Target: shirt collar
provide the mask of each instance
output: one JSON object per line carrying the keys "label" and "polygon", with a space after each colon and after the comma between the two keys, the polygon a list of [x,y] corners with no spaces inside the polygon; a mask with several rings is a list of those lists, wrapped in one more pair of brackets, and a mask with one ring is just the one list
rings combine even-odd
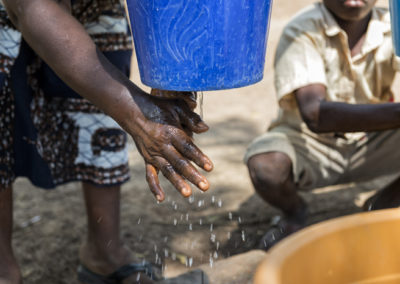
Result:
{"label": "shirt collar", "polygon": [[[369,24],[365,41],[363,48],[363,53],[366,53],[378,47],[383,43],[385,34],[391,32],[390,22],[386,22],[381,19],[379,14],[376,8],[373,8],[372,13],[371,19]],[[324,21],[323,22],[325,33],[328,37],[333,37],[343,32],[342,30],[329,10],[322,3],[320,5]]]}

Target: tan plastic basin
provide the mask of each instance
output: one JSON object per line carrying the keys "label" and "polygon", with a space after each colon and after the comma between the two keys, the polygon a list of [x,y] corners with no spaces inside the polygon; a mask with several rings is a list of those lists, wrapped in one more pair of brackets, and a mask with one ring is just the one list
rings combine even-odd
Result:
{"label": "tan plastic basin", "polygon": [[400,284],[400,209],[391,209],[372,212],[362,213],[335,219],[314,225],[291,236],[273,247],[258,267],[254,279],[254,284],[396,284]]}

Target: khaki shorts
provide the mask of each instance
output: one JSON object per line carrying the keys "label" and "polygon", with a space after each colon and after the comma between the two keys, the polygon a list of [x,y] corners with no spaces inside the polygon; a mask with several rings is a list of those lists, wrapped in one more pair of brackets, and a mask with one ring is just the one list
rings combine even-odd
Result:
{"label": "khaki shorts", "polygon": [[256,138],[249,146],[244,158],[245,164],[253,156],[264,153],[273,152],[281,152],[286,154],[292,160],[294,178],[300,189],[307,190],[331,185],[363,181],[386,175],[392,175],[400,173],[400,130],[394,130],[369,133],[359,140],[350,142],[344,138],[336,138],[331,135],[317,135],[313,133],[304,133],[292,128],[280,126]]}

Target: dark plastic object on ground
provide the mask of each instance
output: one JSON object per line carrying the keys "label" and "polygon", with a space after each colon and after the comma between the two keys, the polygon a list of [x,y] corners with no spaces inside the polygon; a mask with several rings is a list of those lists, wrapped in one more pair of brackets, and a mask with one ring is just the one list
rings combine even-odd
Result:
{"label": "dark plastic object on ground", "polygon": [[188,91],[201,91],[236,88],[259,82],[263,77],[267,39],[272,0],[127,0],[130,19],[140,73],[142,82],[151,87],[165,90]]}

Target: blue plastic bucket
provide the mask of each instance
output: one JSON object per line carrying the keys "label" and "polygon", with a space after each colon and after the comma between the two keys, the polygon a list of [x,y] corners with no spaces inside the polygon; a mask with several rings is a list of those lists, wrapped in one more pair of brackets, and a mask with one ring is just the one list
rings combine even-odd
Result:
{"label": "blue plastic bucket", "polygon": [[400,5],[399,0],[390,0],[390,11],[391,15],[392,33],[393,40],[395,52],[397,56],[400,56],[400,20],[399,15],[400,17],[400,10],[399,12]]}
{"label": "blue plastic bucket", "polygon": [[272,0],[127,0],[127,4],[141,78],[142,82],[150,87],[167,90],[188,91],[214,90],[236,88],[256,83],[263,78],[267,38]]}

